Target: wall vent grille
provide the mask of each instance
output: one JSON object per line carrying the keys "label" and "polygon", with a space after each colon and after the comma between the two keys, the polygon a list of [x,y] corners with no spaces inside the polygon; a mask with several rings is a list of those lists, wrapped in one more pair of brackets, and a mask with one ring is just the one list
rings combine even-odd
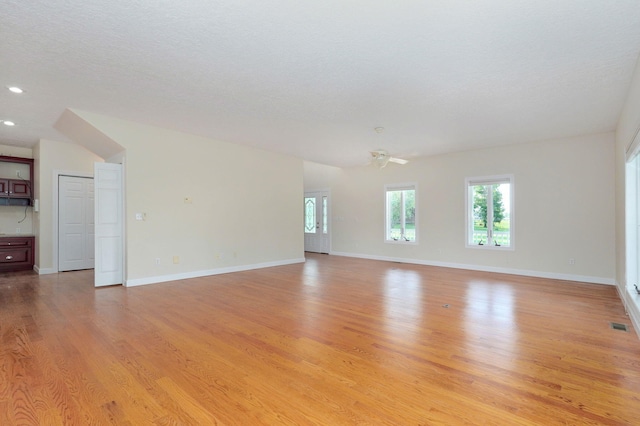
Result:
{"label": "wall vent grille", "polygon": [[610,325],[611,329],[618,330],[626,332],[628,332],[628,328],[626,324],[611,322]]}

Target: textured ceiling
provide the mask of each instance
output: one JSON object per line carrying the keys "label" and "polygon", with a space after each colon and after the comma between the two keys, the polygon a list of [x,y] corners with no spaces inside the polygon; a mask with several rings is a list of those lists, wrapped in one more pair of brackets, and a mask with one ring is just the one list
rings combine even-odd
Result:
{"label": "textured ceiling", "polygon": [[[640,0],[489,0],[485,1],[403,0],[325,0],[321,1],[205,0],[51,0],[43,2],[4,0],[0,23],[0,119],[16,121],[16,127],[0,126],[0,144],[31,146],[39,139],[67,140],[52,127],[65,109],[69,107],[285,153],[325,164],[348,166],[366,163],[371,149],[384,148],[396,156],[412,157],[445,152],[610,131],[616,127],[640,49]],[[8,85],[19,85],[27,92],[16,96],[3,88]],[[386,129],[381,135],[372,130],[380,125]]]}

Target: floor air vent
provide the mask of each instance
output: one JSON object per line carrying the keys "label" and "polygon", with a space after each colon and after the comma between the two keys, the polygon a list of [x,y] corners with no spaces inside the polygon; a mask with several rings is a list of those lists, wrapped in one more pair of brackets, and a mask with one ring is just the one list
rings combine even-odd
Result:
{"label": "floor air vent", "polygon": [[619,330],[621,331],[628,332],[628,329],[626,324],[611,322],[610,325],[611,328],[615,330]]}

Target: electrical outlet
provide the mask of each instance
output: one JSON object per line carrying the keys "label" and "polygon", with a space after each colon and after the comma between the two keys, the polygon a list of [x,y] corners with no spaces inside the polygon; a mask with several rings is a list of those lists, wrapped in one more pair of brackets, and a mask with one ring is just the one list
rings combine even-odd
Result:
{"label": "electrical outlet", "polygon": [[160,265],[161,261],[161,260],[160,258],[156,258],[155,260],[155,264],[158,265]]}
{"label": "electrical outlet", "polygon": [[173,262],[174,264],[178,264],[180,263],[180,259],[179,256],[173,256]]}
{"label": "electrical outlet", "polygon": [[569,264],[571,265],[575,265],[575,260],[574,258],[570,258],[569,260]]}
{"label": "electrical outlet", "polygon": [[21,232],[21,228],[17,227],[16,230],[16,234],[19,234]]}
{"label": "electrical outlet", "polygon": [[20,171],[18,170],[16,170],[16,177],[20,177],[18,178],[22,177],[20,175]]}

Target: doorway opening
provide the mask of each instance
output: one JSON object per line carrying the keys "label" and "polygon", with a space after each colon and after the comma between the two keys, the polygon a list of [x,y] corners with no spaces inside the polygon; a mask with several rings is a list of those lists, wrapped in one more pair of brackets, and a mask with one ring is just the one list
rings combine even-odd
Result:
{"label": "doorway opening", "polygon": [[625,179],[625,215],[626,267],[624,285],[620,292],[632,321],[636,327],[640,327],[640,295],[636,290],[636,286],[640,286],[640,168],[640,137],[636,136],[626,154]]}
{"label": "doorway opening", "polygon": [[92,177],[82,176],[58,175],[58,272],[88,269],[93,269],[95,262],[94,240],[95,236],[94,217],[94,185]]}
{"label": "doorway opening", "polygon": [[329,191],[315,191],[313,192],[305,192],[304,197],[304,248],[305,252],[323,253],[328,254],[330,251],[330,225],[329,221],[330,203]]}

